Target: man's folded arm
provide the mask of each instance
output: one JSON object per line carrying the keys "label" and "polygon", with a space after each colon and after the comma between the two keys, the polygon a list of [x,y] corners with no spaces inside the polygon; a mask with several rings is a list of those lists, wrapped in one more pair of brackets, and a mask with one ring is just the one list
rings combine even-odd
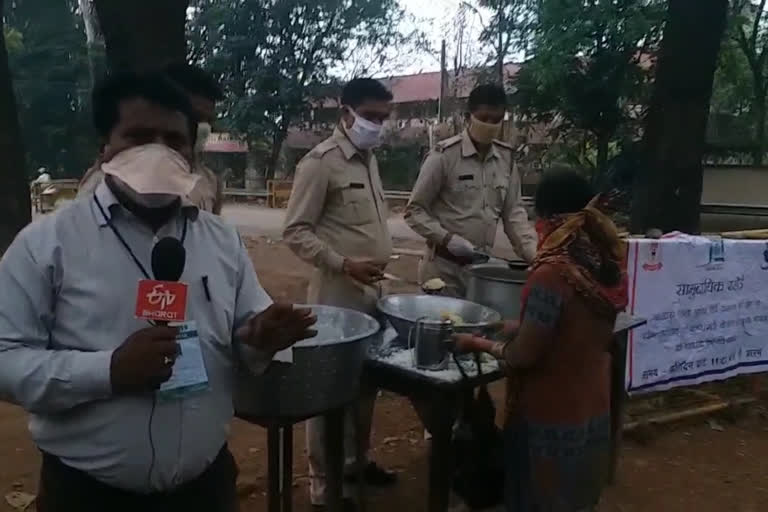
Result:
{"label": "man's folded arm", "polygon": [[23,232],[7,250],[0,262],[0,359],[0,398],[18,404],[29,412],[47,414],[62,412],[88,402],[104,399],[111,395],[110,371],[112,351],[55,350],[51,348],[50,329],[53,319],[55,292],[52,279],[53,271],[36,262]]}

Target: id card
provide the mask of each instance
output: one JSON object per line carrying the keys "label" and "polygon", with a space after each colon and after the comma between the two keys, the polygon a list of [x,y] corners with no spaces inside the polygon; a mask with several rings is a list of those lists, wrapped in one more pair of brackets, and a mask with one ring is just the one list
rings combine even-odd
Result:
{"label": "id card", "polygon": [[192,394],[203,392],[208,389],[208,379],[197,329],[196,322],[191,321],[168,325],[180,328],[176,338],[179,349],[179,353],[175,361],[171,378],[162,384],[158,393],[158,397],[164,400],[183,398]]}

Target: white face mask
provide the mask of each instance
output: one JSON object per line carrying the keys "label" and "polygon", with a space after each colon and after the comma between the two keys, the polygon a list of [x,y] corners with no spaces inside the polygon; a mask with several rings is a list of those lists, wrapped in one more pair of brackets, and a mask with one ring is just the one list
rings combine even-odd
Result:
{"label": "white face mask", "polygon": [[102,171],[106,174],[114,177],[118,183],[134,201],[148,207],[161,207],[169,204],[177,198],[188,196],[198,181],[200,176],[191,173],[190,165],[181,154],[162,144],[154,143],[130,148],[119,153],[109,161],[101,165]]}
{"label": "white face mask", "polygon": [[200,122],[198,126],[197,138],[195,146],[195,154],[199,154],[203,153],[206,143],[212,132],[212,128],[210,123],[204,122]]}
{"label": "white face mask", "polygon": [[122,194],[132,202],[143,207],[152,209],[166,207],[178,199],[178,196],[167,194],[140,194],[136,192],[127,184],[118,178],[111,176],[111,185],[118,188]]}
{"label": "white face mask", "polygon": [[354,146],[361,150],[369,150],[378,147],[381,142],[381,135],[383,124],[378,124],[363,118],[351,109],[349,109],[350,113],[354,116],[354,122],[351,128],[346,129],[347,134]]}

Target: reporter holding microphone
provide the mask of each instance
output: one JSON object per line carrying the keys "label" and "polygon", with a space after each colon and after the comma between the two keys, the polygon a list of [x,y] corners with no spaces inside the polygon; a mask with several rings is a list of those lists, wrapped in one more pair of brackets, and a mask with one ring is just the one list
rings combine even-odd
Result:
{"label": "reporter holding microphone", "polygon": [[90,197],[84,197],[27,227],[8,248],[0,263],[0,398],[20,405],[30,413],[30,433],[43,455],[37,508],[40,512],[187,511],[232,512],[238,510],[236,487],[237,467],[226,445],[231,421],[234,366],[243,363],[255,372],[264,372],[276,353],[314,334],[312,311],[273,304],[257,280],[250,259],[235,230],[211,214],[198,210],[185,199],[197,179],[190,171],[198,121],[187,97],[162,75],[119,74],[107,79],[94,93],[94,121],[104,143],[104,180]]}

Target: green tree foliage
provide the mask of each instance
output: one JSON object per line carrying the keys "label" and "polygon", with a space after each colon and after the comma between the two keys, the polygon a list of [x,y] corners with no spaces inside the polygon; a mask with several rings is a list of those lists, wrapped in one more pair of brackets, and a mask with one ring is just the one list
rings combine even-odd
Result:
{"label": "green tree foliage", "polygon": [[665,232],[676,230],[691,233],[699,232],[701,198],[703,183],[703,160],[706,144],[706,133],[715,74],[721,44],[727,21],[728,0],[669,0],[669,8],[662,41],[658,53],[658,63],[651,100],[646,118],[641,146],[641,164],[634,176],[631,219],[632,233],[643,233],[650,228],[658,228]]}
{"label": "green tree foliage", "polygon": [[[724,92],[725,99],[733,103],[739,103],[739,99],[749,98],[749,111],[753,126],[752,156],[754,165],[763,165],[766,148],[766,118],[768,114],[768,37],[768,16],[766,16],[766,0],[730,0],[731,15],[721,66],[728,66],[717,81],[715,98],[719,99]],[[749,80],[744,80],[744,63],[749,73]],[[752,89],[745,97],[747,85]],[[739,49],[740,56],[734,49]]]}
{"label": "green tree foliage", "polygon": [[85,36],[76,0],[42,0],[38,2],[16,0],[5,5],[5,34],[9,52],[9,62],[18,104],[19,119],[27,154],[28,170],[46,166],[57,177],[78,177],[93,160],[97,150],[95,138],[90,128],[90,84]]}
{"label": "green tree foliage", "polygon": [[[18,33],[4,26],[4,37],[0,42],[0,127],[0,151],[4,155],[0,167],[0,256],[4,252],[19,230],[30,221],[31,211],[29,188],[25,172],[23,144],[18,121],[17,109],[8,59],[8,54],[5,42],[8,37],[10,47],[16,49],[20,47],[21,38]],[[0,13],[5,6],[3,0],[0,0]]]}
{"label": "green tree foliage", "polygon": [[388,190],[402,190],[409,191],[413,186],[419,173],[421,163],[425,156],[427,149],[418,139],[409,143],[393,144],[385,144],[377,150],[376,154],[384,187]]}
{"label": "green tree foliage", "polygon": [[549,124],[554,147],[565,151],[575,161],[591,170],[595,179],[606,171],[612,149],[622,140],[637,137],[636,124],[642,117],[648,94],[653,64],[652,56],[657,48],[664,19],[664,2],[656,0],[541,0],[538,5],[536,30],[533,35],[532,51],[536,56],[525,63],[515,80],[516,92],[515,103],[521,114],[530,122]]}
{"label": "green tree foliage", "polygon": [[[538,0],[478,0],[478,6],[487,10],[492,14],[480,35],[480,41],[493,49],[490,60],[493,65],[493,76],[497,83],[503,82],[504,78],[503,67],[505,62],[512,57],[513,52],[528,50],[532,41],[531,37],[536,27],[537,19],[537,8]],[[483,77],[485,81],[489,77]]]}
{"label": "green tree foliage", "polygon": [[397,29],[404,14],[396,0],[318,0],[311,2],[296,0],[198,0],[194,5],[189,30],[190,57],[216,74],[226,91],[223,114],[232,130],[248,139],[252,144],[267,140],[272,148],[267,164],[269,174],[273,173],[290,125],[302,122],[311,110],[311,103],[332,80],[331,69],[350,58],[350,48],[383,48],[399,42]]}
{"label": "green tree foliage", "polygon": [[[720,52],[715,80],[711,109],[715,113],[724,113],[739,116],[749,114],[753,89],[751,71],[747,60],[734,38],[726,37],[723,41]],[[730,36],[733,29],[731,25],[728,30]]]}
{"label": "green tree foliage", "polygon": [[9,54],[14,54],[20,52],[23,48],[23,37],[21,33],[17,30],[11,27],[6,26],[4,29],[4,37],[5,41],[6,49]]}
{"label": "green tree foliage", "polygon": [[732,22],[722,42],[713,89],[708,130],[708,156],[727,158],[731,156],[752,155],[754,144],[753,95],[752,74],[747,59],[733,36]]}

